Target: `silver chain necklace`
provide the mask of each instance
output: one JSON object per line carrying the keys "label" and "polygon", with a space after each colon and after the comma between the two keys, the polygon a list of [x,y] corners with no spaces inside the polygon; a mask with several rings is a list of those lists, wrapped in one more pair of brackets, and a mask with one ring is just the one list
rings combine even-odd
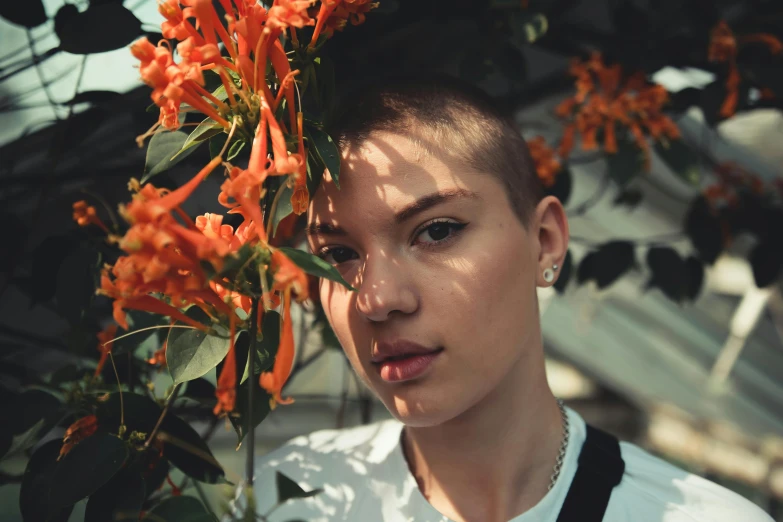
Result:
{"label": "silver chain necklace", "polygon": [[563,435],[556,462],[554,466],[553,471],[548,488],[549,491],[553,488],[560,474],[567,448],[570,435],[569,422],[562,399],[556,399],[563,423]]}

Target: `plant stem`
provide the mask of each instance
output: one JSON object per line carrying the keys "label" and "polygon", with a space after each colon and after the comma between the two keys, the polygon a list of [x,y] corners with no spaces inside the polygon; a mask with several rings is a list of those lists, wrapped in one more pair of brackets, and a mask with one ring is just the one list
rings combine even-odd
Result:
{"label": "plant stem", "polygon": [[245,413],[247,420],[248,432],[246,436],[248,440],[247,446],[246,463],[246,483],[252,488],[254,480],[254,437],[255,425],[252,417],[254,409],[255,381],[254,383],[255,375],[254,371],[257,347],[258,308],[260,299],[256,296],[252,301],[252,306],[250,316],[250,342],[248,359],[249,369],[248,386],[247,409]]}
{"label": "plant stem", "polygon": [[168,399],[164,408],[146,442],[145,443],[145,448],[150,446],[151,442],[157,434],[164,419],[168,411],[170,406],[176,399],[180,389],[181,389],[181,385],[177,384],[174,388]]}

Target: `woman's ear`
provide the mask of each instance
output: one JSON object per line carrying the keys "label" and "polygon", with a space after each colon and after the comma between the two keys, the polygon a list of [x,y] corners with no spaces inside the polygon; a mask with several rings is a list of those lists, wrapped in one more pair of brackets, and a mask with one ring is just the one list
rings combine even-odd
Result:
{"label": "woman's ear", "polygon": [[569,226],[565,211],[559,199],[553,196],[545,196],[537,206],[533,220],[534,228],[530,231],[537,236],[539,247],[537,285],[544,287],[553,285],[557,279],[568,249],[569,237]]}

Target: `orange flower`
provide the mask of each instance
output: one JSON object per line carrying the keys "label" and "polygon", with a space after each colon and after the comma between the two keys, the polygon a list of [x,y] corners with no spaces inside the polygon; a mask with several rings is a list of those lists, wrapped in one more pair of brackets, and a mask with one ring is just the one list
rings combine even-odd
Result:
{"label": "orange flower", "polygon": [[558,116],[572,120],[565,128],[558,150],[561,157],[567,158],[573,146],[575,132],[579,131],[582,137],[582,150],[595,150],[599,148],[598,138],[600,130],[603,134],[605,152],[612,154],[618,152],[617,131],[619,125],[631,133],[638,147],[645,152],[646,165],[649,169],[649,150],[647,135],[657,139],[664,137],[671,139],[679,138],[679,131],[675,123],[667,116],[662,113],[662,107],[668,100],[668,94],[662,86],[649,84],[643,74],[637,73],[622,81],[622,71],[619,65],[607,66],[603,63],[600,53],[594,53],[588,61],[573,60],[569,71],[576,77],[576,94],[560,103],[555,111]]}
{"label": "orange flower", "polygon": [[275,0],[274,5],[269,9],[268,14],[267,26],[278,34],[286,29],[291,27],[298,28],[314,25],[315,21],[311,19],[307,13],[307,8],[313,4],[315,0]]}
{"label": "orange flower", "polygon": [[79,419],[67,428],[63,438],[63,445],[57,460],[62,459],[76,444],[95,433],[98,427],[96,415],[89,415]]}
{"label": "orange flower", "polygon": [[290,288],[286,288],[283,303],[284,309],[283,323],[279,346],[271,372],[262,372],[259,379],[259,384],[263,388],[272,396],[270,399],[270,406],[273,410],[277,404],[290,404],[294,402],[292,398],[282,398],[281,394],[284,386],[292,370],[294,357],[294,349],[293,330],[290,311]]}
{"label": "orange flower", "polygon": [[73,203],[73,218],[77,223],[80,226],[84,227],[93,224],[99,226],[104,232],[109,233],[109,231],[107,227],[97,215],[96,210],[93,206],[88,205],[84,200]]}
{"label": "orange flower", "polygon": [[215,394],[217,399],[217,402],[213,410],[214,415],[226,414],[230,413],[235,408],[237,382],[236,369],[236,354],[233,340],[235,335],[235,316],[233,313],[230,321],[230,334],[232,341],[228,352],[224,360],[224,364],[218,380]]}
{"label": "orange flower", "polygon": [[270,269],[274,275],[273,276],[274,282],[271,291],[286,291],[291,288],[297,295],[297,300],[300,302],[308,298],[308,287],[307,274],[292,261],[280,250],[275,250],[271,255]]}
{"label": "orange flower", "polygon": [[148,364],[159,367],[162,367],[166,365],[167,339],[166,341],[165,339],[160,349],[156,350],[153,354],[151,358],[147,360]]}
{"label": "orange flower", "polygon": [[538,136],[528,141],[529,149],[539,178],[545,187],[551,187],[555,182],[555,178],[561,169],[561,165],[555,156],[554,150],[547,145],[545,140],[542,136]]}
{"label": "orange flower", "polygon": [[113,345],[113,340],[116,336],[117,328],[117,324],[111,324],[97,334],[98,344],[97,348],[101,355],[98,364],[94,373],[94,377],[97,377],[102,371]]}
{"label": "orange flower", "polygon": [[365,21],[365,13],[379,6],[379,2],[370,2],[370,0],[322,0],[320,8],[317,17],[317,22],[309,47],[313,48],[322,32],[331,37],[335,30],[342,31],[349,21],[354,25],[359,25]]}
{"label": "orange flower", "polygon": [[708,59],[713,62],[723,62],[728,64],[728,72],[726,80],[727,95],[722,104],[719,112],[720,116],[727,118],[733,115],[736,111],[739,99],[739,89],[741,78],[736,62],[739,48],[738,40],[743,43],[759,42],[766,45],[772,54],[779,54],[783,52],[783,42],[773,35],[765,33],[755,33],[737,38],[727,23],[722,19],[712,30],[708,50]]}

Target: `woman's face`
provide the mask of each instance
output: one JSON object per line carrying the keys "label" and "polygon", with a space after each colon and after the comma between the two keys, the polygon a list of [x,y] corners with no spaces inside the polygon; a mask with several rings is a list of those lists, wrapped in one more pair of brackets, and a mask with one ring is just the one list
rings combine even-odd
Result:
{"label": "woman's face", "polygon": [[[509,381],[523,375],[526,362],[541,345],[536,286],[543,285],[542,270],[561,260],[566,246],[550,236],[552,197],[540,202],[527,231],[513,211],[500,181],[490,174],[471,172],[457,162],[417,153],[417,149],[406,137],[378,132],[360,146],[344,152],[338,190],[328,175],[312,199],[308,216],[308,234],[311,250],[334,266],[358,292],[326,280],[320,282],[320,295],[327,317],[356,372],[398,420],[412,426],[431,426],[446,422],[472,407]],[[401,359],[387,359],[401,352],[409,355]],[[555,201],[555,213],[563,208]],[[423,352],[410,357],[411,350]]]}

